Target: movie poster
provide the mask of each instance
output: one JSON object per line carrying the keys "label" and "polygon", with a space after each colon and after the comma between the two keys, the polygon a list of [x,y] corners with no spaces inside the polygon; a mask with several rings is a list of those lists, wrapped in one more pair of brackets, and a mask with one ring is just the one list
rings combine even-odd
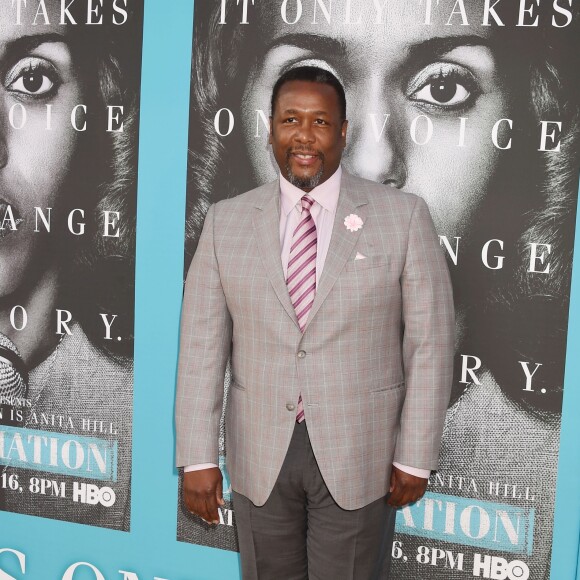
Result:
{"label": "movie poster", "polygon": [[0,502],[1,510],[129,531],[133,388],[134,270],[135,246],[137,134],[140,76],[143,2],[139,0],[7,0],[0,3],[0,221]]}
{"label": "movie poster", "polygon": [[[543,580],[549,577],[571,270],[578,183],[578,9],[574,0],[505,0],[497,2],[478,0],[215,0],[195,3],[190,126],[190,149],[185,250],[187,271],[209,203],[233,196],[277,178],[276,165],[267,142],[271,90],[278,76],[290,68],[308,64],[331,70],[345,86],[349,124],[343,166],[351,173],[421,195],[428,204],[452,273],[457,319],[455,374],[437,473],[433,472],[425,498],[398,513],[393,555],[393,575],[398,578],[462,579],[471,577]],[[236,550],[235,507],[228,501],[214,530],[178,506],[178,540]],[[227,433],[221,433],[221,449],[227,458]]]}

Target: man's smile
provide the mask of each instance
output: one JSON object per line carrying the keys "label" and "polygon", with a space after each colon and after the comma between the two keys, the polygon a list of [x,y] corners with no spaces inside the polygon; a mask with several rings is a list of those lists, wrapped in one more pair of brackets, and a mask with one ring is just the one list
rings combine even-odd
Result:
{"label": "man's smile", "polygon": [[293,157],[296,163],[300,166],[304,167],[308,167],[314,164],[319,160],[323,160],[324,156],[321,152],[313,151],[305,151],[296,150],[288,152],[288,159]]}

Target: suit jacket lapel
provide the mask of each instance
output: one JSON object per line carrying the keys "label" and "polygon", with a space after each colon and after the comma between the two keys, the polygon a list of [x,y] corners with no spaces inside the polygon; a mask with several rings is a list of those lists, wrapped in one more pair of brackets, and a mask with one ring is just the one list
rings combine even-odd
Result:
{"label": "suit jacket lapel", "polygon": [[361,228],[354,232],[349,231],[344,224],[344,219],[352,213],[356,214],[363,220],[363,228],[367,218],[367,208],[368,200],[364,193],[358,189],[350,175],[343,168],[341,180],[341,187],[329,247],[321,277],[317,288],[313,305],[309,314],[305,328],[305,332],[325,299],[334,285],[340,273],[351,255],[362,230]]}
{"label": "suit jacket lapel", "polygon": [[[368,199],[356,186],[350,175],[343,169],[341,181],[341,187],[328,251],[323,271],[317,289],[314,302],[306,323],[305,331],[335,283],[352,252],[363,228],[353,232],[349,231],[344,224],[344,218],[352,213],[357,214],[366,223]],[[280,194],[278,181],[265,185],[262,197],[256,204],[257,210],[254,215],[254,225],[259,244],[259,248],[264,266],[279,301],[299,330],[296,314],[291,302],[283,272],[280,247]]]}
{"label": "suit jacket lapel", "polygon": [[258,239],[260,252],[265,269],[275,292],[281,304],[296,326],[300,330],[295,311],[290,299],[281,261],[280,236],[280,193],[278,181],[267,184],[261,200],[255,205],[258,210],[254,214],[254,226]]}

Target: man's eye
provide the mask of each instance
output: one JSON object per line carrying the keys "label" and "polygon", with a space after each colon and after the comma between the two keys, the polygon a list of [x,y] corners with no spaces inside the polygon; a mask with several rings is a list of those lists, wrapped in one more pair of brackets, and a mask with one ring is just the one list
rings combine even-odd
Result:
{"label": "man's eye", "polygon": [[284,120],[285,123],[291,123],[296,121],[296,118],[294,117],[289,117]]}
{"label": "man's eye", "polygon": [[326,123],[327,122],[323,119],[317,119],[316,118],[315,123],[321,125],[325,125]]}
{"label": "man's eye", "polygon": [[42,95],[49,92],[54,87],[54,83],[48,76],[38,69],[29,69],[22,72],[9,86],[10,89],[19,92],[32,95]]}

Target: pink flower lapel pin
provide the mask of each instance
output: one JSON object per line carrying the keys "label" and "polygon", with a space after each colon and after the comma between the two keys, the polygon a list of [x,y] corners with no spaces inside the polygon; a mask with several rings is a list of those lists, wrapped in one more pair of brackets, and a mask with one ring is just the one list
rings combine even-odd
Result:
{"label": "pink flower lapel pin", "polygon": [[350,214],[344,219],[344,224],[349,231],[354,232],[358,230],[362,227],[363,223],[362,219],[358,215],[354,214]]}

